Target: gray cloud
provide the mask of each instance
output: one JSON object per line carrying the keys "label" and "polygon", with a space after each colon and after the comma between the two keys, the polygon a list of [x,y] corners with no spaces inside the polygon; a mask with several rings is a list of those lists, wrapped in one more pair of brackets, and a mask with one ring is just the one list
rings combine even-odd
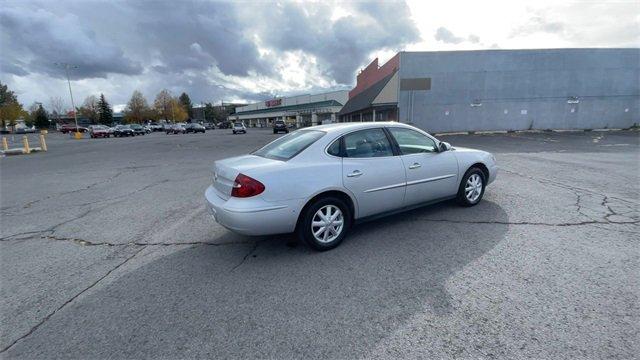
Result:
{"label": "gray cloud", "polygon": [[548,18],[540,15],[535,15],[529,19],[526,23],[512,30],[509,37],[527,36],[535,33],[539,33],[562,34],[565,30],[565,26],[562,22],[556,21],[548,20]]}
{"label": "gray cloud", "polygon": [[420,40],[419,32],[410,17],[409,9],[404,2],[359,2],[351,5],[354,15],[343,17],[335,21],[331,21],[332,5],[318,4],[285,2],[277,5],[263,4],[250,12],[268,13],[270,18],[277,19],[276,23],[264,22],[253,26],[265,45],[279,51],[290,51],[301,50],[316,57],[324,69],[326,74],[340,84],[349,84],[353,82],[356,70],[367,62],[370,52],[382,49],[400,50],[409,44]]}
{"label": "gray cloud", "polygon": [[[32,72],[42,72],[54,77],[62,77],[62,71],[54,62],[69,62],[79,66],[79,70],[74,72],[74,77],[80,78],[99,77],[106,77],[108,73],[116,73],[132,75],[142,73],[141,65],[124,56],[122,49],[110,42],[104,42],[99,45],[95,35],[91,30],[79,26],[77,16],[70,14],[59,16],[40,8],[34,11],[22,11],[17,9],[3,8],[0,12],[0,27],[2,31],[3,51],[9,60],[9,64],[3,64],[3,69],[7,66],[9,73],[13,69],[16,75]],[[29,59],[20,64],[16,58]]]}
{"label": "gray cloud", "polygon": [[438,41],[451,44],[458,44],[466,41],[471,43],[476,44],[480,43],[480,37],[471,33],[467,38],[457,36],[452,32],[448,29],[444,27],[439,27],[436,31],[434,38]]}
{"label": "gray cloud", "polygon": [[446,43],[454,44],[458,44],[464,41],[465,39],[461,37],[455,36],[451,31],[444,27],[439,27],[436,31],[435,36],[434,36],[437,41],[440,41]]}
{"label": "gray cloud", "polygon": [[468,41],[475,44],[480,43],[480,39],[479,36],[473,34],[468,36]]}
{"label": "gray cloud", "polygon": [[[72,79],[95,79],[76,84],[80,97],[105,89],[112,92],[112,103],[124,103],[135,88],[151,98],[161,89],[167,87],[175,93],[187,91],[194,101],[231,98],[258,99],[274,95],[260,90],[270,83],[280,83],[296,87],[296,81],[284,78],[288,70],[281,61],[290,52],[302,52],[301,65],[306,71],[322,77],[321,82],[335,88],[345,88],[354,82],[356,70],[368,62],[372,53],[381,50],[401,50],[408,44],[419,41],[419,33],[404,2],[346,3],[349,15],[336,20],[331,17],[336,4],[283,2],[279,3],[250,2],[166,1],[114,2],[90,0],[86,1],[61,0],[57,1],[33,0],[27,2],[7,0],[0,10],[0,80],[10,84],[19,83],[23,94],[46,94],[45,84],[55,87],[64,76],[64,71],[53,63],[66,62],[79,66],[70,73]],[[263,81],[261,86],[230,84],[230,76]],[[298,91],[311,92],[329,90],[320,88],[309,77]],[[297,91],[272,90],[280,95],[291,95]]]}

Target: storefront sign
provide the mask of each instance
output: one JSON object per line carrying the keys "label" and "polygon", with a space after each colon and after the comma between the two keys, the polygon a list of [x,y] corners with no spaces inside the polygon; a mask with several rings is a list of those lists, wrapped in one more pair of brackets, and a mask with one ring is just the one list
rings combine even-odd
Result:
{"label": "storefront sign", "polygon": [[273,99],[265,101],[265,106],[267,107],[280,106],[282,103],[282,99]]}

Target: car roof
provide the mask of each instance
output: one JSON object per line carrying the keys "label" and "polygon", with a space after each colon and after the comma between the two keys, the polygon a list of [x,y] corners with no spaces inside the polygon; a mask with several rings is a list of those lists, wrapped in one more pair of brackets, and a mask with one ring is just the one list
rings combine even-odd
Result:
{"label": "car roof", "polygon": [[397,122],[390,121],[386,122],[359,122],[337,123],[316,126],[305,128],[305,130],[319,130],[324,131],[328,133],[340,133],[357,130],[371,128],[390,126],[394,126],[401,127],[411,128],[411,126]]}

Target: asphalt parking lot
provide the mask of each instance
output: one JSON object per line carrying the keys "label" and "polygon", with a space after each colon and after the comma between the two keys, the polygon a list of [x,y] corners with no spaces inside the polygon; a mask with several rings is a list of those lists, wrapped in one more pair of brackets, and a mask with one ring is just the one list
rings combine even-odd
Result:
{"label": "asphalt parking lot", "polygon": [[2,358],[357,358],[505,358],[636,358],[640,352],[640,140],[639,133],[630,131],[466,135],[442,137],[455,146],[469,146],[494,152],[502,171],[478,206],[464,209],[448,202],[358,226],[339,248],[322,254],[296,244],[291,236],[253,238],[234,235],[212,221],[205,211],[203,193],[211,179],[210,166],[214,160],[246,153],[277,137],[268,131],[250,129],[247,135],[231,135],[228,129],[198,134],[169,136],[159,133],[133,138],[75,140],[61,134],[48,135],[49,152],[0,158],[2,226],[0,236],[2,328],[0,350]]}

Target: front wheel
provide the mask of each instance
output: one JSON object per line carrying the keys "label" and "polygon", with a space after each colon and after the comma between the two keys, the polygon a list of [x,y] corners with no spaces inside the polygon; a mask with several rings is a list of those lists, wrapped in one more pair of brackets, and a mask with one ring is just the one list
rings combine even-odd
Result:
{"label": "front wheel", "polygon": [[310,246],[316,250],[323,251],[332,249],[339,245],[345,237],[347,232],[351,225],[351,216],[350,209],[341,198],[327,197],[319,200],[306,208],[298,225],[296,231],[298,238],[304,241]]}
{"label": "front wheel", "polygon": [[481,200],[483,196],[485,188],[485,176],[481,169],[473,167],[466,172],[460,184],[457,196],[457,201],[460,205],[469,207],[478,204]]}

